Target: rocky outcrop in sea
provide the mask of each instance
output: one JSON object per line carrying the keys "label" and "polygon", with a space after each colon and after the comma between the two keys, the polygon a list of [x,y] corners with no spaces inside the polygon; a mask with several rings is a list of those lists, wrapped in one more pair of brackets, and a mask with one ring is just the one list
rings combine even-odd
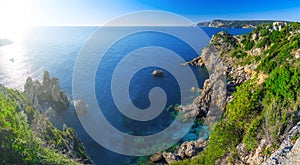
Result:
{"label": "rocky outcrop in sea", "polygon": [[66,110],[68,109],[70,104],[68,98],[60,88],[59,84],[59,80],[56,78],[50,78],[49,73],[45,70],[42,83],[37,80],[33,81],[31,77],[27,78],[26,82],[24,86],[24,91],[27,96],[33,101],[34,105],[37,109],[41,110],[41,105],[45,104],[45,103],[49,105],[52,109],[57,110]]}

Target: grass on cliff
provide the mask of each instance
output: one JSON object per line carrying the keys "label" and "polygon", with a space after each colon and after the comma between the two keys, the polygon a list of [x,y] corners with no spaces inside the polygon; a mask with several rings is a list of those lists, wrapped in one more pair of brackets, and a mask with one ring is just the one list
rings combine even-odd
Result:
{"label": "grass on cliff", "polygon": [[[236,160],[239,160],[238,152],[236,148],[238,144],[243,143],[246,149],[249,153],[255,149],[261,139],[265,139],[268,145],[265,150],[264,154],[268,155],[277,148],[280,141],[280,137],[285,133],[300,120],[300,59],[293,56],[292,52],[299,50],[300,32],[300,24],[292,22],[290,26],[286,26],[280,31],[270,30],[271,25],[261,25],[251,33],[241,36],[244,40],[233,51],[238,52],[233,55],[231,53],[231,58],[237,58],[240,65],[253,64],[257,64],[256,73],[262,72],[270,76],[260,85],[256,77],[243,83],[233,95],[233,101],[228,104],[221,120],[217,124],[209,139],[209,143],[205,150],[194,159],[176,163],[174,164],[220,164],[225,157],[227,162],[232,163]],[[253,49],[264,47],[259,59],[248,54],[248,53],[238,57],[234,56]],[[245,59],[250,60],[248,63],[240,63]],[[228,54],[233,52],[224,52]]]}
{"label": "grass on cliff", "polygon": [[[17,91],[0,87],[0,164],[79,164],[57,150],[46,146],[48,146],[43,139],[38,136],[36,130],[33,130],[31,123],[36,120],[37,114],[36,110],[31,106],[30,102],[24,94]],[[51,131],[56,131],[59,135],[61,132],[53,127],[47,127],[52,128]],[[61,140],[63,138],[58,138]]]}

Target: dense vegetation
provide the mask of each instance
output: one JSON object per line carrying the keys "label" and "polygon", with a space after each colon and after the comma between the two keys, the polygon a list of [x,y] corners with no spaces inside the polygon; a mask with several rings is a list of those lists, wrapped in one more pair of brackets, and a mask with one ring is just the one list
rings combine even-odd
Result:
{"label": "dense vegetation", "polygon": [[84,149],[82,145],[74,146],[74,149],[76,153],[75,156],[81,160],[75,160],[70,158],[71,156],[63,152],[67,148],[68,139],[76,140],[76,134],[73,129],[69,128],[63,132],[57,129],[44,117],[36,110],[31,102],[26,95],[15,90],[7,89],[0,85],[0,164],[78,164],[78,162],[87,163],[91,163],[87,157]]}
{"label": "dense vegetation", "polygon": [[[267,155],[276,149],[280,143],[281,136],[285,133],[298,122],[300,121],[300,58],[295,58],[296,54],[299,50],[300,34],[300,24],[296,23],[292,23],[284,27],[280,30],[274,30],[271,24],[264,24],[259,26],[250,33],[245,35],[236,36],[236,45],[232,51],[225,52],[225,56],[233,59],[238,66],[247,65],[256,66],[254,78],[248,80],[238,87],[236,91],[233,95],[233,101],[228,103],[224,114],[221,120],[214,126],[215,128],[210,137],[208,145],[205,150],[198,155],[195,159],[180,162],[180,164],[221,164],[222,159],[234,163],[234,161],[239,159],[237,145],[242,143],[250,154],[257,146],[261,139],[265,139],[267,143],[264,154]],[[269,76],[261,83],[259,83],[258,72]],[[249,53],[255,49],[260,49],[262,53],[255,55]]]}

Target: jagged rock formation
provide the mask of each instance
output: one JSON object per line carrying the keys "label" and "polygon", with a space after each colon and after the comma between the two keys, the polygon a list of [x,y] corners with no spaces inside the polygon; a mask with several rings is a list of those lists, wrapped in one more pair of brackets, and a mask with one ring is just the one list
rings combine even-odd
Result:
{"label": "jagged rock formation", "polygon": [[30,78],[32,77],[27,78],[26,82],[24,86],[24,91],[29,97],[33,102],[36,108],[41,109],[40,105],[44,103],[48,103],[50,107],[51,107],[56,110],[67,110],[69,107],[69,101],[67,96],[61,90],[59,85],[59,81],[56,77],[51,79],[48,72],[46,71],[45,70],[42,85],[38,80],[34,81]]}
{"label": "jagged rock formation", "polygon": [[203,50],[201,58],[192,61],[197,61],[200,63],[192,62],[193,65],[199,65],[197,66],[204,65],[201,63],[205,63],[206,68],[210,71],[210,78],[205,81],[200,96],[194,99],[193,103],[189,105],[185,106],[181,106],[179,110],[180,111],[184,112],[184,116],[187,118],[198,117],[217,116],[221,113],[213,114],[219,110],[222,112],[225,106],[226,99],[226,95],[225,76],[223,73],[223,64],[218,57],[217,49],[213,46],[209,46]]}
{"label": "jagged rock formation", "polygon": [[[188,64],[196,66],[206,67],[210,73],[210,78],[205,81],[201,94],[194,100],[192,104],[185,106],[181,106],[181,111],[185,111],[185,117],[189,118],[197,116],[198,117],[206,117],[209,112],[210,106],[212,104],[214,105],[211,112],[216,109],[223,111],[227,102],[232,100],[232,94],[236,89],[236,87],[240,85],[245,81],[253,77],[254,73],[254,69],[253,66],[243,66],[237,67],[235,64],[235,60],[231,58],[225,57],[223,53],[229,52],[234,49],[234,43],[237,42],[237,39],[231,36],[226,32],[220,32],[218,37],[213,37],[209,45],[202,51],[202,55],[194,59],[190,62]],[[215,103],[210,102],[213,100]],[[213,96],[215,98],[210,98]],[[224,83],[226,86],[225,88]],[[220,115],[220,113],[217,114]]]}

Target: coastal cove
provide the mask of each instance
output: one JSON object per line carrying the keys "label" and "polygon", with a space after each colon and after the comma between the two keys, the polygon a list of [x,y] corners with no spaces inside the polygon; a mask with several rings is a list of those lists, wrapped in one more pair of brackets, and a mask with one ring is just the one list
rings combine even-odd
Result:
{"label": "coastal cove", "polygon": [[[46,110],[44,113],[56,127],[62,130],[64,124],[76,130],[79,138],[85,146],[88,153],[95,164],[103,164],[113,162],[116,164],[121,164],[131,161],[132,157],[125,156],[114,153],[105,149],[92,140],[87,134],[82,127],[75,112],[72,97],[72,74],[75,61],[78,53],[89,37],[98,27],[35,27],[25,36],[17,41],[5,46],[0,47],[0,83],[7,87],[15,89],[22,90],[27,78],[32,76],[32,79],[42,80],[44,71],[49,71],[50,75],[58,78],[60,83],[60,87],[71,100],[69,110],[65,111],[60,111]],[[147,95],[147,91],[142,90],[147,89],[158,85],[169,92],[171,99],[167,104],[173,105],[178,103],[178,98],[176,90],[172,91],[176,87],[176,83],[173,84],[169,82],[174,82],[174,78],[166,72],[162,78],[153,79],[151,75],[151,69],[145,69],[137,74],[136,81],[133,81],[132,95],[139,107],[147,107],[148,103],[143,101]],[[231,34],[235,35],[248,33],[253,29],[240,29],[203,27],[203,30],[207,33],[209,37],[221,31],[227,31]],[[199,56],[196,54],[191,54],[188,49],[184,49],[173,40],[167,40],[169,42],[161,43],[174,49],[178,49],[184,58],[189,61]],[[203,83],[208,77],[207,71],[197,67],[193,67],[193,70],[196,74],[199,85],[199,87],[203,87]],[[122,127],[122,121],[116,119],[112,122],[121,129],[126,129],[126,125]],[[148,41],[155,40],[154,36],[149,36]],[[112,120],[117,114],[108,114]],[[146,79],[145,83],[140,84],[140,79]],[[185,137],[189,140],[195,140],[194,137]],[[118,27],[123,30],[130,27]],[[148,132],[159,131],[159,130],[147,130]],[[115,54],[120,53],[117,48]],[[107,60],[107,66],[111,62]],[[14,61],[9,60],[14,58]],[[124,46],[119,49],[122,50]]]}

